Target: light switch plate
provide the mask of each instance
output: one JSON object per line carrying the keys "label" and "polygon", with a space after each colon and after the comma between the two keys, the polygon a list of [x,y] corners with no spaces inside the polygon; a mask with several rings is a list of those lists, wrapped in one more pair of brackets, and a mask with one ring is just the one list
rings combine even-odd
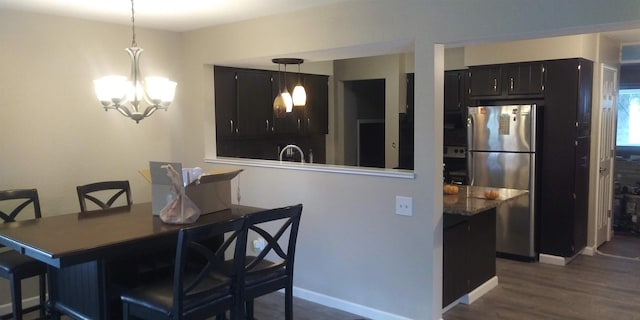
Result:
{"label": "light switch plate", "polygon": [[413,214],[412,198],[410,197],[400,196],[396,196],[395,209],[396,207],[396,214],[401,215],[408,216],[412,216]]}

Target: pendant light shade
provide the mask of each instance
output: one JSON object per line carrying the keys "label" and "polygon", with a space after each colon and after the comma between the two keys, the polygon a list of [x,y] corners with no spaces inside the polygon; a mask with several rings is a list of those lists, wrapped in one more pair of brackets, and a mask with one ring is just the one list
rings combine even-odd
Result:
{"label": "pendant light shade", "polygon": [[305,89],[301,83],[300,80],[300,64],[302,61],[296,65],[298,65],[298,82],[293,91],[293,95],[292,97],[294,106],[305,106],[306,102],[306,93]]}
{"label": "pendant light shade", "polygon": [[306,92],[303,86],[299,83],[297,84],[293,91],[292,98],[294,107],[295,106],[305,106],[306,102]]}
{"label": "pendant light shade", "polygon": [[285,88],[281,94],[282,95],[280,95],[282,99],[286,109],[286,112],[292,112],[294,103],[293,102],[292,95],[288,92],[289,91]]}

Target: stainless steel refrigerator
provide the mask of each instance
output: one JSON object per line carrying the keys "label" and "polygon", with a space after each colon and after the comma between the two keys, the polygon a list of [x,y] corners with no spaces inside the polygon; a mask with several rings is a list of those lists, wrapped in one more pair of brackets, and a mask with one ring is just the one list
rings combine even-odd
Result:
{"label": "stainless steel refrigerator", "polygon": [[520,189],[529,191],[528,197],[521,197],[514,201],[502,205],[497,208],[497,224],[496,251],[505,255],[532,260],[537,258],[535,242],[535,212],[536,140],[537,105],[503,105],[501,106],[487,106],[469,107],[467,120],[468,166],[469,185],[486,187]]}

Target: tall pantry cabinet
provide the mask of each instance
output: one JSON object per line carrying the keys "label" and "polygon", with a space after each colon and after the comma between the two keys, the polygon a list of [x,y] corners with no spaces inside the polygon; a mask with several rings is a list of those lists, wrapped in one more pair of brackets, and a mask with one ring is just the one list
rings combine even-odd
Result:
{"label": "tall pantry cabinet", "polygon": [[546,73],[546,83],[544,96],[541,165],[539,192],[540,236],[539,251],[543,254],[564,257],[572,257],[581,251],[587,244],[588,218],[589,170],[591,101],[593,74],[593,62],[583,59],[565,59],[559,60],[545,61]]}

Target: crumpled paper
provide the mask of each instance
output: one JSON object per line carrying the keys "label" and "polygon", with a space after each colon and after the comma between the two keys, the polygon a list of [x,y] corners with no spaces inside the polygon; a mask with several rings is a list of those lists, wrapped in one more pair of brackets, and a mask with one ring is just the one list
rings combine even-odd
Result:
{"label": "crumpled paper", "polygon": [[182,178],[180,174],[169,164],[162,167],[167,169],[167,175],[170,179],[172,183],[172,200],[161,210],[159,214],[161,221],[171,224],[187,224],[195,222],[199,218],[201,211],[190,198],[186,196]]}

